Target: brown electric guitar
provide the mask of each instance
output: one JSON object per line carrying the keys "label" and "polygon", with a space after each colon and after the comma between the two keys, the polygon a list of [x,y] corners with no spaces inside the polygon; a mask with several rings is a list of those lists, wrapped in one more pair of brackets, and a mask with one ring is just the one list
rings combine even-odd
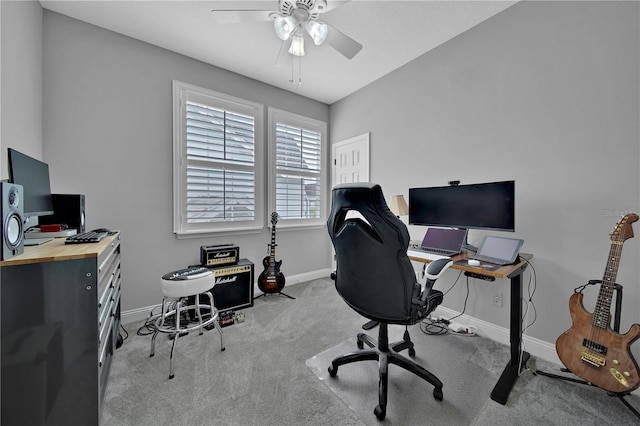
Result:
{"label": "brown electric guitar", "polygon": [[640,337],[640,324],[633,324],[627,334],[619,334],[610,329],[611,315],[610,310],[623,243],[627,239],[633,237],[632,223],[638,220],[638,214],[627,214],[619,222],[611,235],[611,246],[604,275],[593,314],[588,313],[583,306],[583,293],[576,292],[570,297],[569,306],[573,326],[556,340],[556,350],[561,361],[571,372],[594,385],[612,393],[628,393],[640,387],[640,370],[630,351],[631,344]]}
{"label": "brown electric guitar", "polygon": [[273,212],[271,216],[272,231],[271,236],[271,241],[269,255],[263,259],[264,271],[259,275],[258,282],[259,289],[264,293],[280,293],[285,285],[285,275],[279,270],[283,260],[277,261],[275,259],[275,250],[276,244],[275,240],[276,234],[276,224],[278,220],[278,212]]}

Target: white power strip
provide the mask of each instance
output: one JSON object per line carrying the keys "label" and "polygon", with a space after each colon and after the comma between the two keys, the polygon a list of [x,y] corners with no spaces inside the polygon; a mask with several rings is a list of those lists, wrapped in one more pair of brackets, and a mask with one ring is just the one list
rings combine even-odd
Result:
{"label": "white power strip", "polygon": [[[476,334],[477,330],[476,327],[464,325],[453,321],[450,321],[447,327],[450,331],[457,333],[464,334]],[[438,317],[438,321],[449,321],[443,316]]]}
{"label": "white power strip", "polygon": [[447,326],[449,330],[459,333],[468,333],[468,327],[465,326],[461,324],[454,322],[450,322]]}

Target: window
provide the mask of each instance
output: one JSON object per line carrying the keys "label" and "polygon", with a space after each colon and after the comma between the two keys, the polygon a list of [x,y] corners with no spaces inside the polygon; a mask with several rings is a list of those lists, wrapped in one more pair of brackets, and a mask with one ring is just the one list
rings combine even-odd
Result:
{"label": "window", "polygon": [[326,153],[326,123],[278,110],[269,108],[270,140],[270,168],[271,172],[269,197],[271,209],[278,212],[284,226],[324,225],[326,218],[326,167],[325,163]]}
{"label": "window", "polygon": [[174,232],[179,235],[209,232],[260,229],[264,224],[263,197],[264,189],[262,176],[265,159],[263,153],[263,106],[175,81],[173,85],[174,123]]}

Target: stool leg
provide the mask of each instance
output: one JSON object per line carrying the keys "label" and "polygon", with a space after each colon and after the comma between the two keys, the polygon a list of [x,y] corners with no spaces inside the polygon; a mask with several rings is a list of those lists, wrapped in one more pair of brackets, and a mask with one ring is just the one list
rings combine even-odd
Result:
{"label": "stool leg", "polygon": [[150,353],[150,357],[153,357],[155,354],[155,342],[158,332],[159,331],[155,330],[152,337],[151,344]]}
{"label": "stool leg", "polygon": [[[212,322],[220,335],[221,349],[221,351],[224,351],[225,349],[223,334],[223,332],[217,320],[216,320]],[[214,316],[214,311],[217,318],[218,314],[214,305],[214,300],[212,295],[211,292],[206,292],[210,302],[211,312],[212,319]]]}
{"label": "stool leg", "polygon": [[[155,354],[155,343],[158,332],[157,328],[155,327],[155,323],[153,324],[154,328],[154,331],[151,342],[150,355],[152,358]],[[166,304],[165,305],[166,298],[162,298],[161,319],[161,326],[164,323]]]}
{"label": "stool leg", "polygon": [[204,331],[202,327],[202,317],[200,309],[200,295],[196,295],[195,298],[195,308],[200,328],[199,329],[199,334],[202,335]]}
{"label": "stool leg", "polygon": [[171,380],[174,376],[174,355],[176,344],[180,334],[180,324],[181,310],[180,312],[181,298],[176,303],[176,316],[175,320],[176,324],[176,329],[173,340],[170,356],[170,373],[169,377]]}

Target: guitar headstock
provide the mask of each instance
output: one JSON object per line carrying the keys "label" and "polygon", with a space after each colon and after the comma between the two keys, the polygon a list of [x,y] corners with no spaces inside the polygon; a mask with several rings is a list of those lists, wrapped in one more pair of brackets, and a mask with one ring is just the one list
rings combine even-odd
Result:
{"label": "guitar headstock", "polygon": [[610,237],[611,241],[618,242],[622,242],[634,236],[632,227],[632,223],[637,221],[640,217],[634,213],[629,213],[624,216],[618,223],[614,229]]}
{"label": "guitar headstock", "polygon": [[271,215],[271,224],[275,226],[277,223],[278,222],[279,216],[277,212],[273,212]]}

